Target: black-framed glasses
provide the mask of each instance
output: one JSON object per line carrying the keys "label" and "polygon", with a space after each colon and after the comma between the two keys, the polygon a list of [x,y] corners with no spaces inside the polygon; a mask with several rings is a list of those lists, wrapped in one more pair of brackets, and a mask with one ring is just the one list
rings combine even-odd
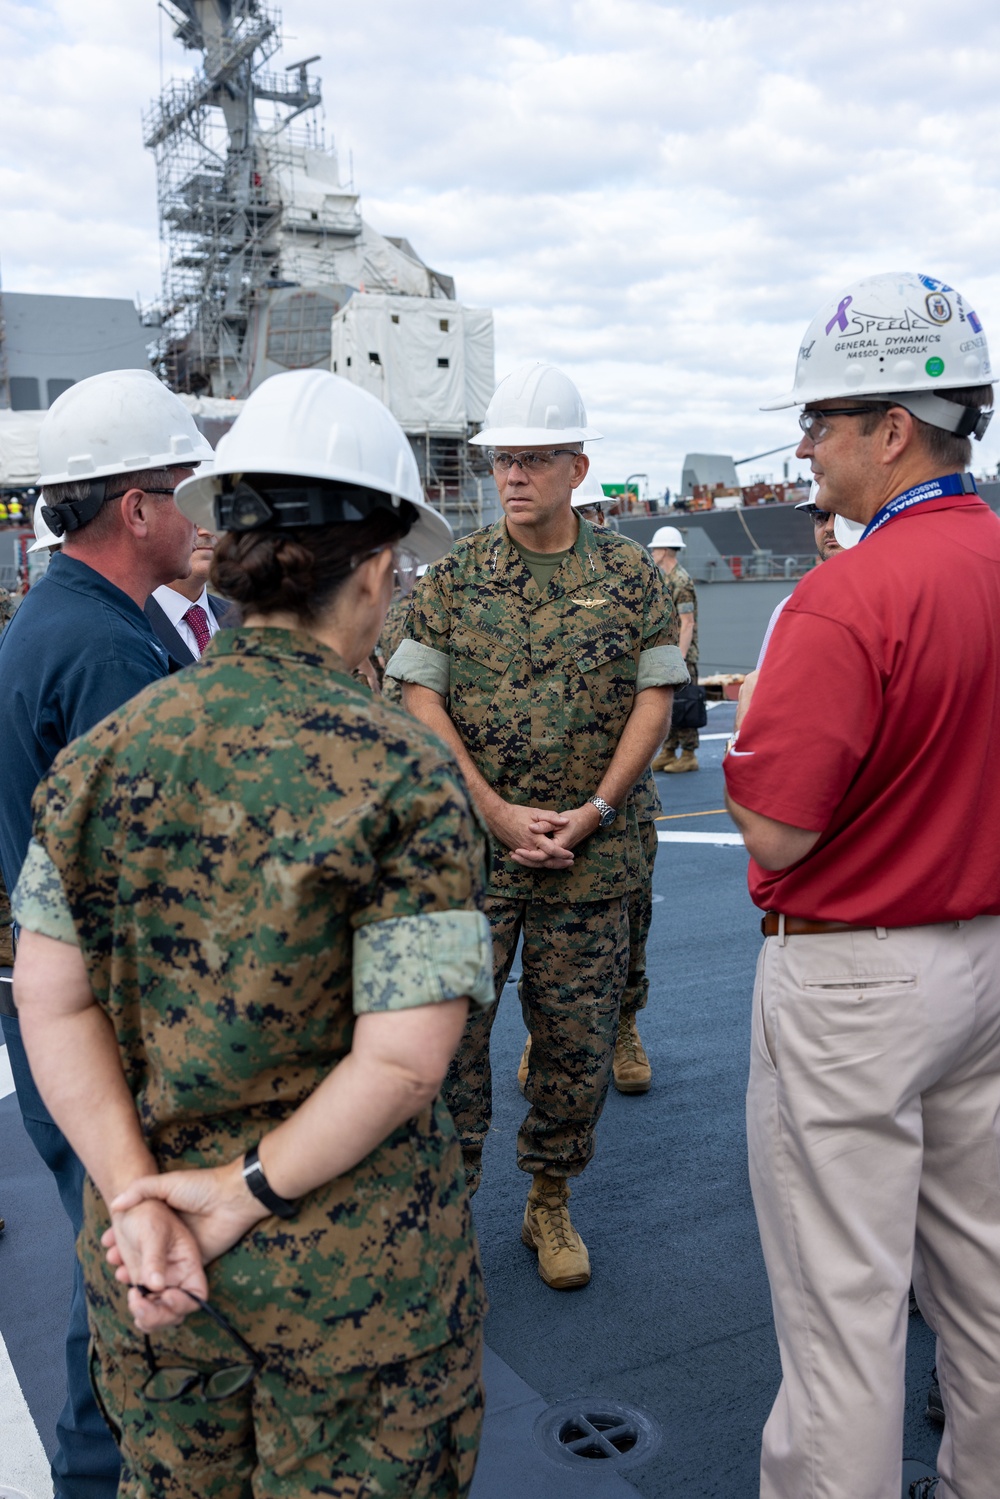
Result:
{"label": "black-framed glasses", "polygon": [[531,449],[514,452],[490,449],[488,453],[488,459],[493,469],[501,473],[507,473],[516,463],[526,473],[542,471],[550,465],[558,455],[581,456],[573,450],[557,449]]}
{"label": "black-framed glasses", "polygon": [[806,512],[810,517],[814,524],[819,525],[825,524],[829,519],[831,513],[816,506],[810,506]]}
{"label": "black-framed glasses", "polygon": [[[186,1365],[162,1365],[157,1361],[149,1336],[145,1336],[145,1356],[150,1372],[142,1387],[142,1394],[148,1401],[164,1403],[181,1399],[200,1386],[202,1396],[207,1401],[222,1401],[243,1390],[265,1367],[265,1361],[232,1325],[226,1317],[208,1302],[183,1287],[177,1287],[187,1296],[247,1355],[249,1361],[222,1365],[208,1372]],[[144,1297],[154,1293],[140,1285],[135,1287]]]}
{"label": "black-framed glasses", "polygon": [[798,423],[804,434],[814,443],[824,440],[830,429],[830,419],[835,417],[862,415],[889,408],[872,403],[854,407],[836,408],[825,410],[804,410],[799,414]]}

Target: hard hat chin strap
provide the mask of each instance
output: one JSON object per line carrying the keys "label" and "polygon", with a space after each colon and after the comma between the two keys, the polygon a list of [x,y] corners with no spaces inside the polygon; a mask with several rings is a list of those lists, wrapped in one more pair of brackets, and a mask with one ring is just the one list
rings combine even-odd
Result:
{"label": "hard hat chin strap", "polygon": [[95,479],[90,482],[88,493],[84,499],[60,501],[57,505],[42,504],[42,518],[56,537],[79,530],[96,517],[106,499],[107,479]]}
{"label": "hard hat chin strap", "polygon": [[891,404],[901,406],[920,420],[961,437],[974,437],[981,441],[994,415],[992,410],[958,404],[928,392],[893,393],[882,398]]}

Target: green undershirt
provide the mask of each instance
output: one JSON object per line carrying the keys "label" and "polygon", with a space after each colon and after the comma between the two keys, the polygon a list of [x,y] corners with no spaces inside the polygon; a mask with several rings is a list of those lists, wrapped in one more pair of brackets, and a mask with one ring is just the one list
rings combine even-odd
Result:
{"label": "green undershirt", "polygon": [[558,552],[546,553],[530,551],[512,538],[510,538],[513,545],[525,564],[533,579],[541,590],[545,590],[562,561],[572,553],[573,547]]}

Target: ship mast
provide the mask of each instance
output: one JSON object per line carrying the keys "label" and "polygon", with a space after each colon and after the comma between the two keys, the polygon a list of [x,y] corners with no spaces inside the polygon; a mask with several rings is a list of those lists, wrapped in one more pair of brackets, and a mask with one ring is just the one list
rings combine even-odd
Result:
{"label": "ship mast", "polygon": [[[162,374],[175,388],[197,394],[246,395],[252,371],[251,324],[257,308],[281,279],[279,230],[286,203],[277,187],[275,168],[284,147],[291,146],[290,122],[307,115],[295,136],[315,151],[323,148],[316,112],[321,103],[320,81],[307,72],[315,56],[275,74],[265,68],[282,44],[280,12],[259,0],[160,0],[185,48],[202,53],[202,67],[191,80],[169,82],[143,120],[145,145],[155,153],[161,237],[164,252]],[[258,118],[258,104],[270,104],[268,120]]]}

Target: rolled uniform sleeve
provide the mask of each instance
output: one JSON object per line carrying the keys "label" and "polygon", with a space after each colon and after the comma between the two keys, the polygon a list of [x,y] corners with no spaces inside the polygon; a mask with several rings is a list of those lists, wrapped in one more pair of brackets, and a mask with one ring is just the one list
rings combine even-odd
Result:
{"label": "rolled uniform sleeve", "polygon": [[386,667],[386,675],[397,680],[427,687],[444,697],[448,696],[450,685],[450,657],[444,653],[410,638],[405,638],[393,654]]}
{"label": "rolled uniform sleeve", "polygon": [[690,680],[688,669],[677,645],[661,645],[642,650],[639,655],[635,689],[636,694],[646,689],[654,687],[683,685]]}
{"label": "rolled uniform sleeve", "polygon": [[413,593],[407,635],[386,667],[387,674],[398,680],[428,687],[445,698],[449,694],[450,682],[451,600],[446,594],[447,583],[440,569],[434,567],[418,581]]}
{"label": "rolled uniform sleeve", "polygon": [[373,923],[355,932],[353,955],[353,1001],[355,1014],[414,1008],[466,997],[484,1009],[493,1004],[492,949],[489,924],[484,914],[474,911],[449,911]]}
{"label": "rolled uniform sleeve", "polygon": [[17,925],[25,930],[76,946],[79,944],[62,881],[55,864],[40,842],[32,838],[11,900],[12,914]]}

